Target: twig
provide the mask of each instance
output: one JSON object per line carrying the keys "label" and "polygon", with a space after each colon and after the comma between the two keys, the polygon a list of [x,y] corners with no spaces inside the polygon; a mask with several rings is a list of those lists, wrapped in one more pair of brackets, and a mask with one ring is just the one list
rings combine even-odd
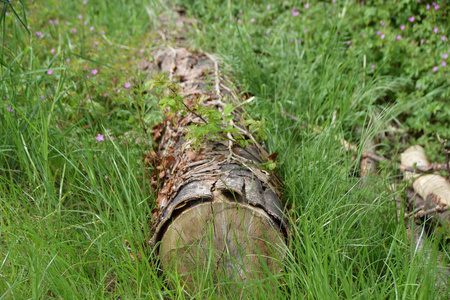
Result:
{"label": "twig", "polygon": [[254,96],[250,98],[238,105],[234,108],[236,110],[240,108],[246,104],[252,102],[255,98]]}
{"label": "twig", "polygon": [[441,139],[439,133],[437,133],[437,137],[439,141],[442,145],[442,151],[446,156],[446,163],[447,175],[447,179],[450,179],[450,163],[449,158],[450,150],[446,149],[445,143],[446,144],[448,140],[446,139]]}
{"label": "twig", "polygon": [[433,163],[427,167],[418,167],[406,166],[402,164],[399,165],[399,170],[403,172],[408,171],[408,172],[427,173],[432,173],[438,171],[448,171],[447,166],[446,164],[441,164],[434,162],[436,163]]}

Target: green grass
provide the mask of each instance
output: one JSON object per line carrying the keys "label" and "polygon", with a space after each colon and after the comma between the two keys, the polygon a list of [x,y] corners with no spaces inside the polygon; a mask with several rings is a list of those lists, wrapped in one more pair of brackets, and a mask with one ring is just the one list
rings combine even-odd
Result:
{"label": "green grass", "polygon": [[[211,272],[201,273],[198,294],[185,293],[179,274],[161,274],[152,260],[153,250],[148,247],[155,194],[150,185],[149,174],[152,170],[142,162],[142,155],[151,149],[150,127],[161,119],[155,96],[144,93],[146,74],[136,68],[137,61],[149,55],[160,42],[155,29],[158,23],[156,16],[167,9],[163,2],[90,0],[85,6],[81,1],[29,1],[24,8],[19,1],[10,1],[19,16],[14,16],[8,3],[3,0],[2,38],[0,60],[0,299],[103,299],[199,298],[224,297],[243,287],[226,281],[214,288]],[[395,161],[401,145],[380,144],[379,148],[394,161],[394,165],[381,166],[380,175],[370,178],[370,185],[361,188],[358,170],[358,158],[345,151],[335,136],[346,138],[362,149],[368,139],[387,131],[391,122],[405,119],[409,112],[421,112],[414,105],[432,98],[441,99],[445,83],[431,87],[416,98],[415,80],[400,73],[390,76],[378,66],[389,65],[389,58],[371,57],[377,68],[370,70],[366,52],[348,51],[347,38],[342,29],[352,22],[352,0],[340,5],[336,12],[324,9],[325,20],[318,21],[313,14],[301,14],[302,22],[292,23],[290,12],[293,5],[275,6],[268,12],[263,2],[179,1],[199,22],[196,31],[189,35],[189,46],[219,53],[244,90],[257,98],[245,107],[253,118],[265,119],[266,145],[270,152],[278,152],[278,171],[286,186],[284,197],[290,208],[291,237],[282,275],[267,274],[266,280],[252,282],[243,292],[242,298],[319,299],[420,299],[448,298],[434,285],[437,265],[426,264],[407,234],[403,220],[398,220],[394,196],[405,197],[405,186],[400,184],[395,192],[388,187],[399,179]],[[254,14],[258,26],[252,26],[247,17],[241,26],[236,24],[239,9]],[[308,24],[309,36],[301,36],[302,44],[290,42],[290,31],[303,32],[303,24]],[[443,251],[438,242],[430,239],[431,258]],[[444,118],[430,115],[430,122],[440,129],[446,124]],[[284,115],[283,110],[297,116],[299,123]],[[318,124],[324,129],[320,134],[311,129]],[[345,4],[348,14],[339,17]],[[98,134],[105,136],[103,142],[95,139]],[[395,101],[394,95],[403,95],[403,100]],[[311,2],[311,10],[321,11],[316,7]]]}

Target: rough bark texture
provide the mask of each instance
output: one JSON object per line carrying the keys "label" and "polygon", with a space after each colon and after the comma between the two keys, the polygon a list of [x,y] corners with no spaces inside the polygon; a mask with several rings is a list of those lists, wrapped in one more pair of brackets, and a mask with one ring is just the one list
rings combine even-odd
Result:
{"label": "rough bark texture", "polygon": [[[234,118],[229,124],[239,129],[239,134],[252,141],[250,145],[244,148],[233,142],[233,136],[228,136],[229,139],[210,137],[196,152],[192,148],[191,141],[185,138],[188,125],[203,122],[202,117],[194,113],[167,115],[166,120],[152,130],[158,144],[157,148],[148,155],[147,160],[155,167],[154,182],[159,182],[159,189],[155,214],[154,235],[151,240],[152,245],[162,244],[159,248],[163,270],[176,263],[178,272],[183,274],[205,265],[211,259],[217,269],[230,278],[247,279],[245,267],[254,266],[257,259],[250,258],[256,255],[273,256],[273,249],[281,249],[287,233],[287,227],[283,215],[284,208],[280,200],[282,184],[271,172],[266,172],[262,166],[270,157],[243,125],[239,108],[234,111]],[[187,107],[191,107],[196,101],[222,111],[226,104],[232,102],[237,106],[242,103],[226,77],[220,74],[219,64],[214,57],[200,52],[189,52],[185,49],[166,48],[158,50],[154,53],[154,61],[143,66],[152,73],[166,72],[170,80],[176,81],[181,87],[181,94]],[[272,246],[272,250],[267,249],[261,245],[261,241],[268,241]],[[208,258],[208,245],[212,245],[214,254]],[[213,240],[205,238],[211,227]],[[265,261],[276,272],[275,263]],[[278,259],[282,259],[282,254],[278,253]],[[245,253],[237,253],[238,248]]]}

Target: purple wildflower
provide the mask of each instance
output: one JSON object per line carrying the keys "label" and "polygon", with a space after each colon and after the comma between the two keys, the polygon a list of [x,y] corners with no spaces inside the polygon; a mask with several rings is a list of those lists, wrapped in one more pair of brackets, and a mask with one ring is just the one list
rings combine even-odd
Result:
{"label": "purple wildflower", "polygon": [[42,32],[38,31],[34,33],[38,36],[41,36],[42,34]]}
{"label": "purple wildflower", "polygon": [[374,69],[375,67],[374,63],[373,65],[372,63],[371,68]]}
{"label": "purple wildflower", "polygon": [[73,28],[72,27],[72,32],[73,34],[77,33],[77,29]]}
{"label": "purple wildflower", "polygon": [[53,74],[53,70],[48,70],[47,73],[48,75],[52,75]]}
{"label": "purple wildflower", "polygon": [[409,19],[410,22],[414,22],[415,18],[414,16],[411,16]]}
{"label": "purple wildflower", "polygon": [[95,75],[99,72],[98,71],[97,69],[93,69],[92,72],[93,75]]}
{"label": "purple wildflower", "polygon": [[291,12],[292,12],[293,17],[294,16],[298,16],[300,14],[298,13],[300,12],[296,11],[296,7],[294,7]]}
{"label": "purple wildflower", "polygon": [[253,23],[255,22],[255,19],[253,18],[252,17],[250,21]]}
{"label": "purple wildflower", "polygon": [[442,63],[441,61],[441,66],[446,66],[446,62],[444,60]]}
{"label": "purple wildflower", "polygon": [[435,32],[433,33],[437,33],[438,31],[438,27],[435,27],[433,31]]}
{"label": "purple wildflower", "polygon": [[102,134],[98,134],[95,138],[98,142],[103,141],[104,141],[104,136]]}
{"label": "purple wildflower", "polygon": [[267,5],[266,9],[269,10],[271,9],[271,6],[269,5]]}
{"label": "purple wildflower", "polygon": [[401,35],[397,35],[396,39],[399,40],[403,37]]}
{"label": "purple wildflower", "polygon": [[446,52],[443,56],[444,59],[447,59],[448,58],[448,54]]}
{"label": "purple wildflower", "polygon": [[384,39],[385,38],[385,34],[382,34],[381,37],[381,39]]}
{"label": "purple wildflower", "polygon": [[93,31],[94,29],[94,27],[90,27],[90,31]]}
{"label": "purple wildflower", "polygon": [[124,87],[126,88],[130,88],[131,87],[131,83],[125,83]]}
{"label": "purple wildflower", "polygon": [[303,6],[307,9],[309,8],[309,3],[307,3]]}
{"label": "purple wildflower", "polygon": [[405,29],[405,25],[401,25],[400,28],[402,31]]}
{"label": "purple wildflower", "polygon": [[7,106],[6,110],[7,108],[7,111],[12,112],[14,111],[14,108],[10,106]]}
{"label": "purple wildflower", "polygon": [[377,35],[381,35],[382,33],[383,32],[379,30],[375,33],[377,33]]}
{"label": "purple wildflower", "polygon": [[238,23],[242,23],[242,20],[240,19],[237,20]]}
{"label": "purple wildflower", "polygon": [[446,40],[446,36],[441,36],[441,40],[444,41]]}
{"label": "purple wildflower", "polygon": [[436,67],[435,65],[432,70],[434,72],[436,72],[438,69],[437,65]]}

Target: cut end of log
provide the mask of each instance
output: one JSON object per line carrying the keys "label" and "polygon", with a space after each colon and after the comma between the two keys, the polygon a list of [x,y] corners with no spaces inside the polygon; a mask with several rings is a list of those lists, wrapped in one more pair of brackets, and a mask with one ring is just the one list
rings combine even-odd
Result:
{"label": "cut end of log", "polygon": [[[419,145],[413,145],[405,150],[401,155],[401,165],[419,168],[426,168],[431,164],[426,155],[424,148]],[[406,180],[420,176],[420,175],[413,172],[405,172],[404,176]]]}
{"label": "cut end of log", "polygon": [[166,229],[160,244],[161,267],[165,270],[176,271],[186,282],[188,286],[195,286],[194,282],[198,279],[209,275],[213,277],[215,282],[223,280],[237,282],[244,282],[250,279],[262,278],[267,276],[267,270],[273,273],[279,273],[281,269],[281,262],[284,258],[285,252],[284,235],[280,228],[264,210],[247,204],[239,203],[232,194],[223,190],[214,192],[212,201],[200,203],[184,211],[176,217]]}

